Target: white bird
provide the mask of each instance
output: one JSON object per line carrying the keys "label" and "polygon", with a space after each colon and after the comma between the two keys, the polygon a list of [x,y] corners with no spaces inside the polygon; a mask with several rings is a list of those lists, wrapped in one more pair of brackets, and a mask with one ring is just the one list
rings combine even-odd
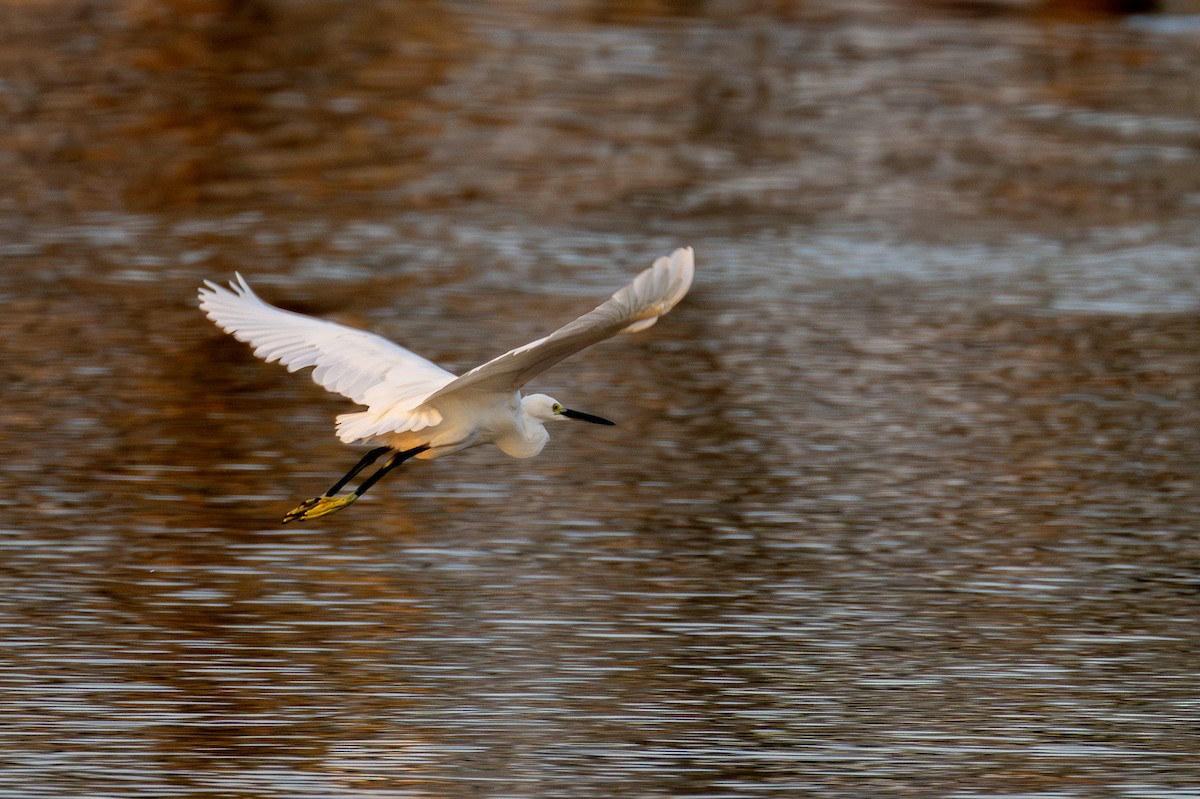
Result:
{"label": "white bird", "polygon": [[[691,287],[694,270],[693,249],[685,246],[658,260],[600,306],[547,336],[510,351],[459,376],[378,335],[274,307],[258,297],[239,273],[227,289],[208,280],[199,291],[199,307],[219,328],[254,347],[254,354],[268,363],[278,361],[292,372],[313,365],[312,380],[328,390],[345,396],[367,409],[337,416],[337,434],[344,443],[367,442],[378,444],[322,496],[307,500],[284,516],[283,523],[316,518],[349,506],[389,471],[411,458],[432,459],[490,442],[515,459],[538,455],[550,439],[544,424],[565,418],[611,426],[610,420],[568,409],[546,394],[521,395],[519,389],[535,376],[578,351],[617,334],[646,330],[678,303]],[[390,452],[384,465],[344,497],[336,495],[363,470]]]}

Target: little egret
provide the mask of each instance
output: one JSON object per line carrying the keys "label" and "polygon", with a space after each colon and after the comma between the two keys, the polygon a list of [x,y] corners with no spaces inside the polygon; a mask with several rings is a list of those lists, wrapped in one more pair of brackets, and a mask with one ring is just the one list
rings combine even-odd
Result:
{"label": "little egret", "polygon": [[[199,291],[200,308],[219,328],[254,347],[254,354],[268,363],[278,361],[292,372],[314,365],[313,381],[366,407],[366,410],[337,416],[337,435],[344,443],[365,442],[377,444],[321,497],[310,498],[284,516],[283,523],[320,517],[349,506],[390,471],[411,458],[432,459],[491,442],[513,458],[529,458],[541,452],[549,439],[546,422],[570,419],[611,426],[607,419],[569,409],[545,394],[521,395],[519,390],[532,378],[573,354],[614,335],[645,330],[678,303],[691,287],[694,269],[693,249],[685,246],[658,260],[600,306],[547,336],[507,352],[459,376],[378,335],[277,308],[259,298],[239,273],[228,288],[207,281]],[[384,464],[348,495],[336,496],[351,480],[386,454]]]}

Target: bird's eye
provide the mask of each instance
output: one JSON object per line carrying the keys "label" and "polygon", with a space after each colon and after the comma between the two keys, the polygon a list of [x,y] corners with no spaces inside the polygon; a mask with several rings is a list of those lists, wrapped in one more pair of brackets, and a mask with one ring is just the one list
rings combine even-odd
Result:
{"label": "bird's eye", "polygon": [[552,407],[552,412],[558,414],[562,413],[566,409],[561,404],[555,403]]}

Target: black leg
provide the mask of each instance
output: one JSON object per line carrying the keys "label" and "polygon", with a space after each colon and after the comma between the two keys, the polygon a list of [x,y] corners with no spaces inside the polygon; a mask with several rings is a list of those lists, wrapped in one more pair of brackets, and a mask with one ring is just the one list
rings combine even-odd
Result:
{"label": "black leg", "polygon": [[386,452],[391,451],[388,447],[377,448],[367,453],[354,468],[323,496],[306,500],[286,514],[282,520],[284,524],[318,518],[346,507],[353,503],[364,493],[387,473],[409,459],[429,449],[427,444],[406,451],[393,453],[382,467],[360,484],[358,488],[350,494],[338,497],[333,495],[356,475]]}
{"label": "black leg", "polygon": [[375,462],[380,457],[392,449],[386,446],[382,446],[373,449],[364,454],[357,464],[353,467],[324,494],[329,497],[336,495],[351,480],[367,467]]}
{"label": "black leg", "polygon": [[361,483],[353,492],[354,496],[360,497],[384,476],[389,472],[411,458],[429,449],[428,445],[424,445],[402,452],[398,452],[391,456],[385,464],[373,474]]}

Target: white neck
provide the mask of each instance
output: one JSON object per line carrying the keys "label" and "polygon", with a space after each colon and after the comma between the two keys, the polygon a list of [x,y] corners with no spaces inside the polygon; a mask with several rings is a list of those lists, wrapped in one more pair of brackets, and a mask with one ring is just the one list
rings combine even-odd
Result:
{"label": "white neck", "polygon": [[545,428],[546,421],[532,416],[522,407],[516,416],[516,423],[511,433],[496,439],[495,443],[498,448],[511,457],[518,458],[527,458],[532,457],[540,453],[548,442],[550,437],[548,432]]}

